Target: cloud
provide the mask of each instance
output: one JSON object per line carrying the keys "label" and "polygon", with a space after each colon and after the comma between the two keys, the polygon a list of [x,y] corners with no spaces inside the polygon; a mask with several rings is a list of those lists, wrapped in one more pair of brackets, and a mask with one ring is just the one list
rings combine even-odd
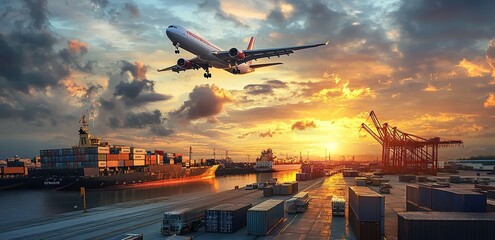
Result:
{"label": "cloud", "polygon": [[179,109],[170,112],[169,114],[172,118],[181,120],[187,122],[192,120],[196,120],[202,118],[206,118],[217,115],[222,112],[224,104],[234,101],[229,92],[214,85],[205,84],[205,85],[196,86],[190,94],[189,92],[189,100],[185,101]]}
{"label": "cloud", "polygon": [[88,48],[87,50],[88,44],[84,42],[82,42],[76,39],[72,39],[72,40],[67,41],[68,46],[70,51],[73,53],[77,53],[79,52],[83,53],[83,54],[88,52]]}
{"label": "cloud", "polygon": [[256,135],[261,138],[270,137],[270,138],[277,134],[282,134],[281,132],[273,131],[271,131],[270,129],[264,132],[256,131],[252,131],[245,133],[240,136],[237,137],[240,138],[245,138],[251,135]]}
{"label": "cloud", "polygon": [[262,84],[249,84],[244,87],[244,91],[248,94],[253,95],[274,94],[274,89],[284,88],[288,88],[287,84],[286,83],[279,80],[269,80]]}
{"label": "cloud", "polygon": [[481,64],[476,64],[467,60],[464,58],[459,62],[458,66],[462,67],[462,68],[466,69],[467,73],[469,77],[480,77],[490,73],[491,71],[487,68]]}
{"label": "cloud", "polygon": [[294,123],[291,128],[293,130],[304,130],[308,128],[315,128],[317,127],[315,122],[313,121],[298,121]]}
{"label": "cloud", "polygon": [[435,92],[443,90],[450,91],[452,90],[451,85],[451,83],[450,83],[447,85],[443,87],[439,88],[430,83],[428,83],[427,87],[423,89],[423,91],[430,92]]}
{"label": "cloud", "polygon": [[484,107],[486,108],[490,108],[495,107],[495,94],[493,93],[489,93],[487,100],[484,103]]}
{"label": "cloud", "polygon": [[126,3],[124,7],[124,9],[128,11],[133,18],[136,18],[140,16],[140,12],[138,7],[137,6],[137,5],[130,3]]}

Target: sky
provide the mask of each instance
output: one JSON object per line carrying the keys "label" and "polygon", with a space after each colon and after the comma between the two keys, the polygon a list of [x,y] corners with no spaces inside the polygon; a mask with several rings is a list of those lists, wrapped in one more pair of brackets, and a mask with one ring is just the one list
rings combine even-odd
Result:
{"label": "sky", "polygon": [[[194,158],[224,156],[227,150],[234,161],[254,160],[264,148],[272,148],[276,155],[320,159],[324,159],[326,152],[332,160],[344,156],[379,156],[382,147],[365,131],[360,129],[362,123],[371,124],[369,113],[374,110],[381,122],[387,122],[405,132],[425,137],[438,137],[465,142],[463,148],[441,148],[440,160],[495,153],[495,1],[487,0],[403,0],[325,1],[321,0],[253,1],[128,1],[90,0],[43,1],[0,1],[0,159],[17,154],[24,158],[38,155],[40,149],[61,148],[77,145],[80,114],[90,116],[90,133],[114,144],[124,144],[144,148],[186,153],[192,145]],[[280,62],[285,64],[259,69],[247,75],[234,75],[219,69],[211,70],[212,78],[204,79],[202,70],[177,73],[155,71],[175,64],[178,59],[195,57],[183,49],[178,56],[164,32],[169,24],[180,25],[226,50],[233,47],[245,49],[250,36],[256,37],[255,48],[295,46],[330,41],[328,46],[299,51],[279,59],[260,59],[257,63]]]}

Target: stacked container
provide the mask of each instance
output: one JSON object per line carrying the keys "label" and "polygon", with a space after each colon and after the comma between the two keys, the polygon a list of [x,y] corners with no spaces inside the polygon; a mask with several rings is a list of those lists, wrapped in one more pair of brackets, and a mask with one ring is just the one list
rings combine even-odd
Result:
{"label": "stacked container", "polygon": [[356,186],[351,186],[349,189],[349,221],[351,226],[354,230],[356,236],[361,240],[360,236],[368,236],[372,239],[379,239],[384,233],[384,219],[385,205],[384,196],[381,195],[366,187]]}
{"label": "stacked container", "polygon": [[263,189],[263,196],[266,197],[270,197],[274,195],[273,186],[268,186],[264,188]]}
{"label": "stacked container", "polygon": [[205,210],[205,231],[208,232],[233,233],[242,228],[246,225],[247,217],[247,213],[248,209],[252,207],[252,204],[239,204],[235,203],[231,204],[227,203],[228,204],[222,204],[212,208]]}
{"label": "stacked container", "polygon": [[250,235],[257,235],[261,236],[266,235],[284,219],[284,200],[268,200],[249,209],[247,213],[247,233]]}
{"label": "stacked container", "polygon": [[464,189],[441,188],[437,188],[431,185],[408,185],[406,188],[406,211],[431,211],[454,212],[483,212],[487,211],[487,195]]}
{"label": "stacked container", "polygon": [[354,178],[355,182],[355,186],[365,186],[367,185],[366,181],[367,181],[366,177],[356,177]]}
{"label": "stacked container", "polygon": [[492,239],[495,234],[495,213],[470,213],[448,212],[403,212],[398,214],[398,228],[397,235],[399,240],[419,239],[423,240],[450,239],[448,240],[465,239],[477,239],[475,240]]}
{"label": "stacked container", "polygon": [[412,175],[399,175],[399,180],[400,182],[404,182],[408,183],[414,181],[416,181],[416,176]]}

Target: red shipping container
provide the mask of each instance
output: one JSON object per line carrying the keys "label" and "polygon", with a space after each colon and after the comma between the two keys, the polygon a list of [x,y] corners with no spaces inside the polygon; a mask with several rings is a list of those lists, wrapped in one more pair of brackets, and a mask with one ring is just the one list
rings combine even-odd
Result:
{"label": "red shipping container", "polygon": [[132,160],[125,160],[124,165],[124,166],[128,167],[126,166],[134,166],[134,164]]}
{"label": "red shipping container", "polygon": [[155,150],[155,153],[160,155],[164,155],[164,151],[162,150]]}
{"label": "red shipping container", "polygon": [[118,156],[120,154],[107,154],[107,161],[117,161],[119,159]]}
{"label": "red shipping container", "polygon": [[129,159],[129,154],[127,153],[122,153],[118,154],[118,160],[129,160],[130,158]]}

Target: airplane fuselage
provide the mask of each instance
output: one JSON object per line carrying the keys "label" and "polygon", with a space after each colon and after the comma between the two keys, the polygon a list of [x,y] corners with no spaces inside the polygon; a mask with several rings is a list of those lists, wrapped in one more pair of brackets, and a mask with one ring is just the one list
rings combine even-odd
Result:
{"label": "airplane fuselage", "polygon": [[[236,67],[225,61],[216,57],[211,52],[222,51],[222,49],[199,36],[180,26],[174,25],[166,28],[166,33],[167,37],[171,40],[174,46],[182,48],[195,55],[199,58],[209,63],[210,66],[216,68],[223,69],[230,72]],[[238,64],[237,69],[239,69],[239,74],[243,74],[255,71],[247,63],[241,63],[243,64]]]}

